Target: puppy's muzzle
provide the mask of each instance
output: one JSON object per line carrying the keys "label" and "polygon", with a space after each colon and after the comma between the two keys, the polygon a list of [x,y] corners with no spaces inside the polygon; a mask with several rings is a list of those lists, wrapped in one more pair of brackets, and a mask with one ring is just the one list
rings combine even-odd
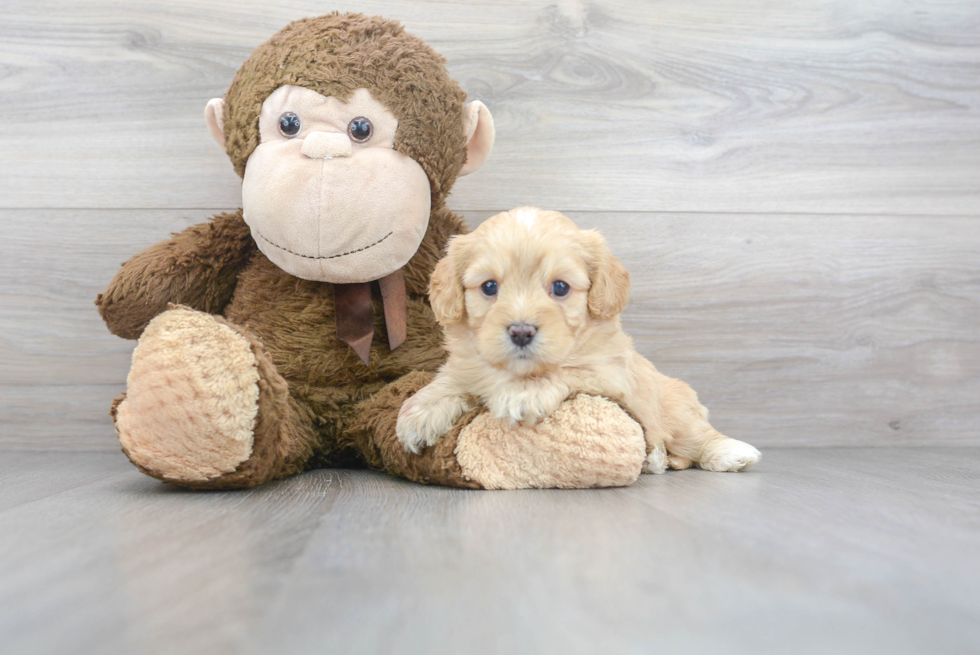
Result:
{"label": "puppy's muzzle", "polygon": [[517,324],[511,324],[508,328],[508,332],[513,343],[520,347],[525,347],[530,344],[537,332],[537,327],[522,322]]}

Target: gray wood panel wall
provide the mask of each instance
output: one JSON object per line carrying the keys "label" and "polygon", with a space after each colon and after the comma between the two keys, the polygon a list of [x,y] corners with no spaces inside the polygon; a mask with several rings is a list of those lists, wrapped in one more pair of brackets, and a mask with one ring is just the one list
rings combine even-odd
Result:
{"label": "gray wood panel wall", "polygon": [[498,146],[484,169],[458,183],[449,204],[473,222],[523,203],[563,210],[584,226],[601,228],[631,271],[635,287],[624,321],[639,347],[664,371],[692,382],[719,428],[761,446],[980,444],[980,4],[972,0],[928,1],[685,2],[530,0],[327,3],[309,2],[45,0],[29,3],[0,0],[0,446],[8,448],[114,449],[107,404],[124,386],[132,344],[108,335],[91,302],[124,259],[168,234],[239,204],[240,183],[203,126],[203,104],[222,93],[248,52],[290,20],[338,8],[397,17],[446,56],[453,76],[495,114]]}

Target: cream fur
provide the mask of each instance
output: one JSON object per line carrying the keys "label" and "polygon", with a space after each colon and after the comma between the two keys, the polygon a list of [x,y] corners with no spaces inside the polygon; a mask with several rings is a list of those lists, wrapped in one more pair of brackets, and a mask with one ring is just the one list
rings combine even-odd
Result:
{"label": "cream fur", "polygon": [[[559,212],[522,208],[494,216],[468,235],[455,237],[433,276],[429,295],[438,320],[444,325],[449,359],[432,382],[402,406],[396,430],[400,441],[411,451],[437,442],[464,411],[483,403],[495,420],[532,425],[552,414],[571,393],[582,392],[606,397],[621,403],[641,424],[646,440],[646,472],[662,473],[668,465],[685,468],[693,463],[710,471],[738,471],[756,464],[761,454],[749,444],[726,437],[709,425],[707,412],[689,385],[664,375],[634,350],[631,338],[622,331],[619,315],[628,300],[629,276],[597,232],[581,230]],[[524,349],[511,342],[507,327],[520,323],[534,325],[538,332]],[[571,290],[564,298],[552,294],[552,285],[557,279],[566,282]],[[480,288],[488,279],[498,282],[498,294],[488,298]]]}
{"label": "cream fur", "polygon": [[[374,281],[399,269],[417,252],[430,216],[432,188],[420,164],[394,148],[398,122],[393,113],[366,88],[356,89],[347,100],[324,96],[309,88],[288,84],[278,88],[264,100],[259,118],[260,145],[250,154],[244,173],[243,214],[261,251],[280,268],[302,279],[340,283]],[[474,172],[487,160],[494,144],[494,123],[488,108],[477,100],[463,106],[463,124],[467,155],[459,177]],[[205,107],[205,121],[216,143],[224,149],[224,99],[214,98]],[[373,125],[373,136],[364,143],[352,143],[346,131],[351,118],[367,117]],[[278,133],[279,117],[288,110],[299,115],[302,129],[293,139]]]}
{"label": "cream fur", "polygon": [[[273,92],[263,103],[259,123],[261,142],[249,156],[243,180],[243,215],[260,250],[278,267],[299,278],[336,283],[365,282],[381,278],[403,267],[415,255],[426,232],[431,209],[431,188],[421,164],[393,148],[399,123],[391,112],[366,89],[357,89],[346,102],[299,86],[286,85]],[[366,117],[373,125],[373,135],[363,143],[353,143],[346,132],[349,122],[356,117]],[[299,115],[302,127],[296,136],[288,139],[279,132],[279,116],[288,111]]]}
{"label": "cream fur", "polygon": [[133,353],[131,370],[128,377],[126,398],[117,409],[116,427],[123,448],[137,465],[173,480],[184,481],[204,481],[232,471],[252,454],[253,428],[258,409],[259,377],[255,358],[246,338],[204,313],[177,308],[164,312],[149,323]]}
{"label": "cream fur", "polygon": [[301,153],[305,156],[312,159],[326,159],[336,157],[346,157],[352,154],[352,143],[346,134],[338,132],[314,132],[303,139]]}

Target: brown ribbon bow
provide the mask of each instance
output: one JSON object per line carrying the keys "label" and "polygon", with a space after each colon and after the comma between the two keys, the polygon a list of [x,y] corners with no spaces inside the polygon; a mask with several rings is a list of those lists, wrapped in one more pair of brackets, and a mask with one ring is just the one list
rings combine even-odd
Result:
{"label": "brown ribbon bow", "polygon": [[[370,349],[374,334],[374,318],[373,314],[371,282],[346,284],[334,284],[335,314],[337,334],[339,339],[351,346],[367,367],[369,364]],[[407,322],[406,289],[403,271],[400,269],[377,281],[381,292],[389,346],[392,351],[397,348],[405,341],[407,334]]]}

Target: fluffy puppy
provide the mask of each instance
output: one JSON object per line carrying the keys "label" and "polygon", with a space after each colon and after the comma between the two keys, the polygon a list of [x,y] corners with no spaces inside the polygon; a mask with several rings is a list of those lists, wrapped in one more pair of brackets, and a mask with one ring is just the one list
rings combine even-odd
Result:
{"label": "fluffy puppy", "polygon": [[431,279],[429,295],[435,317],[444,328],[449,357],[432,382],[403,404],[395,430],[400,441],[410,452],[437,442],[465,411],[484,403],[495,418],[531,424],[551,414],[571,393],[582,392],[608,397],[621,403],[642,426],[647,443],[646,472],[661,473],[668,466],[685,469],[693,464],[712,471],[736,471],[748,468],[759,460],[761,453],[749,444],[724,436],[709,424],[707,411],[688,384],[665,376],[634,350],[631,338],[623,332],[619,316],[629,300],[629,275],[598,232],[582,230],[561,213],[526,207],[495,215],[469,234],[454,237]]}

